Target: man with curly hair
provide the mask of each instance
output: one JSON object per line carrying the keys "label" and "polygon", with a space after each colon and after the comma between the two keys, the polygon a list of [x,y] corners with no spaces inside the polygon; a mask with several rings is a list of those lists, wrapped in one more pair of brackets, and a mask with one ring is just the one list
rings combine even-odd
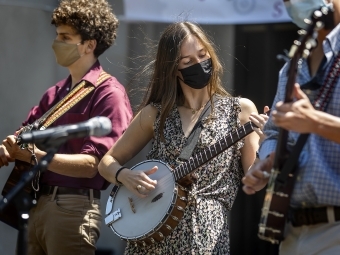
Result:
{"label": "man with curly hair", "polygon": [[[95,255],[95,244],[99,237],[102,218],[100,210],[100,190],[107,189],[108,183],[98,172],[97,165],[103,156],[126,129],[132,118],[131,106],[124,88],[115,78],[104,72],[98,60],[99,56],[112,45],[116,37],[118,21],[107,1],[103,0],[62,0],[53,13],[51,22],[56,28],[56,37],[52,46],[58,64],[68,68],[70,75],[66,78],[47,90],[41,99],[39,105],[32,108],[23,124],[25,126],[34,122],[72,92],[77,90],[79,83],[94,89],[53,122],[49,127],[82,122],[96,116],[106,116],[111,120],[113,129],[111,133],[103,137],[89,137],[73,139],[68,141],[61,145],[48,167],[41,175],[39,181],[39,190],[35,193],[38,197],[37,205],[31,209],[27,234],[29,255],[53,255],[60,254],[81,255]],[[30,162],[31,156],[31,151],[20,149],[16,141],[16,136],[10,134],[0,146],[0,168],[15,160]],[[34,146],[34,152],[39,162],[45,156],[46,152]]]}

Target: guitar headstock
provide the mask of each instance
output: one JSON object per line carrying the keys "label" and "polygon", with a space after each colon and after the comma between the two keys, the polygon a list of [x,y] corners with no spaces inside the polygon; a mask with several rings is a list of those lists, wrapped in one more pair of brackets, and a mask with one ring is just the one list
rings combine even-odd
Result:
{"label": "guitar headstock", "polygon": [[317,41],[318,31],[323,28],[328,29],[334,27],[333,14],[333,9],[324,6],[314,11],[309,19],[304,20],[307,25],[308,25],[306,29],[301,29],[297,31],[299,38],[294,41],[287,56],[291,59],[290,63],[288,79],[286,89],[286,93],[285,102],[291,102],[293,99],[293,90],[294,84],[296,80],[297,68],[302,58],[303,59],[307,59],[311,52],[317,45]]}

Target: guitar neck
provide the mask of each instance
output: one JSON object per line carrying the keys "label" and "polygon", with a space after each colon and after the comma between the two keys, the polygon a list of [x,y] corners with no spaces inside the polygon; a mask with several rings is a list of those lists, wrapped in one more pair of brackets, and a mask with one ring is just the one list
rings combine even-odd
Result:
{"label": "guitar neck", "polygon": [[254,131],[257,126],[253,123],[249,121],[235,131],[225,136],[215,143],[207,147],[201,152],[193,156],[189,160],[175,168],[173,172],[176,182],[182,178],[187,175],[200,166],[203,165],[230,147],[234,144],[242,139],[249,134]]}
{"label": "guitar neck", "polygon": [[[294,97],[293,93],[294,85],[295,84],[298,70],[298,63],[301,58],[303,54],[304,47],[300,45],[305,45],[308,38],[304,33],[299,39],[294,41],[294,43],[291,47],[290,54],[291,59],[288,72],[288,78],[286,84],[284,101],[285,103],[292,102]],[[288,157],[289,153],[287,149],[288,135],[289,132],[285,129],[279,127],[279,131],[277,139],[277,144],[275,152],[274,164],[274,168],[281,169],[284,163]],[[311,34],[311,30],[309,28],[308,34]]]}

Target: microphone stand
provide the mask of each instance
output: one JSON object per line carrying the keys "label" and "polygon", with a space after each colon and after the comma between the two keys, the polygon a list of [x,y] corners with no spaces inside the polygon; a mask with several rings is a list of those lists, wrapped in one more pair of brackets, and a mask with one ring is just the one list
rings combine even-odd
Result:
{"label": "microphone stand", "polygon": [[8,193],[0,202],[0,212],[2,212],[10,203],[14,203],[19,213],[19,228],[17,248],[17,255],[27,255],[27,229],[30,209],[37,204],[37,200],[31,197],[28,193],[24,191],[24,187],[31,181],[38,171],[42,172],[46,169],[61,145],[68,140],[67,136],[63,135],[60,137],[56,137],[52,135],[49,139],[38,145],[38,147],[46,151],[47,154],[43,157],[42,157],[40,162],[36,165],[29,171],[24,173],[21,177],[19,181]]}

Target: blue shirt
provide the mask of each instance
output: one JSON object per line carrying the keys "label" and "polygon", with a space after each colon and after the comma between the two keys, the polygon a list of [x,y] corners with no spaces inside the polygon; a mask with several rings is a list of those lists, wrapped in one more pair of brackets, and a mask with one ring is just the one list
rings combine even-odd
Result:
{"label": "blue shirt", "polygon": [[[329,205],[340,206],[340,144],[331,141],[311,133],[300,155],[298,166],[297,177],[291,199],[291,206],[296,207],[313,207]],[[323,49],[325,56],[325,62],[320,68],[318,74],[314,77],[310,76],[308,65],[305,59],[299,67],[297,78],[298,84],[305,84],[313,79],[322,85],[331,66],[333,58],[339,53],[340,47],[340,25],[339,25],[331,31],[323,43]],[[269,154],[276,149],[278,130],[270,117],[264,129],[264,131],[267,137],[261,145],[259,153],[262,160]],[[339,78],[334,89],[328,106],[326,110],[329,114],[340,117],[340,79]],[[287,81],[287,74],[289,67],[289,63],[287,63],[280,72],[277,92],[271,109],[275,109],[276,102],[284,100],[285,92],[285,88]],[[289,132],[289,140],[288,144],[294,144],[300,134],[293,132]],[[309,97],[314,93],[308,93]]]}

